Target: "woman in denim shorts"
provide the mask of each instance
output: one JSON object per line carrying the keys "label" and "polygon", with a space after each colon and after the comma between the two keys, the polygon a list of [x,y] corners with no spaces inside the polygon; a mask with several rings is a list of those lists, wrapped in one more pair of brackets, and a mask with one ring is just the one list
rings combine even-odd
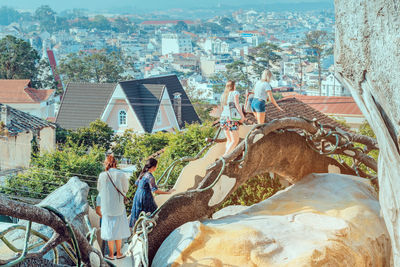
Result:
{"label": "woman in denim shorts", "polygon": [[271,79],[272,75],[272,74],[269,70],[265,70],[262,74],[261,76],[261,80],[256,83],[254,91],[254,97],[251,103],[251,108],[254,114],[257,119],[258,124],[263,124],[265,120],[265,111],[266,111],[265,107],[267,99],[267,95],[268,93],[268,97],[273,104],[281,111],[283,111],[283,110],[276,102],[272,94],[272,89],[269,83]]}
{"label": "woman in denim shorts", "polygon": [[220,119],[220,125],[223,130],[227,139],[226,148],[224,155],[229,154],[236,146],[239,142],[239,124],[244,121],[244,115],[239,104],[239,94],[236,90],[235,81],[228,81],[226,85],[225,90],[221,97],[221,101],[222,113]]}

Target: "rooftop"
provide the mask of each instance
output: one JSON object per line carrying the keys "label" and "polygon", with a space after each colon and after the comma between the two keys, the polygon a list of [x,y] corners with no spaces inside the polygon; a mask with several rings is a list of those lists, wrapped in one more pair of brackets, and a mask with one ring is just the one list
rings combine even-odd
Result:
{"label": "rooftop", "polygon": [[325,114],[340,115],[344,115],[363,116],[361,111],[352,97],[345,97],[323,96],[314,96],[298,95],[294,95],[294,97],[300,100],[315,109]]}
{"label": "rooftop", "polygon": [[10,80],[0,79],[0,103],[39,103],[47,100],[55,91],[54,89],[42,90],[31,88],[31,82],[29,79],[17,80]]}
{"label": "rooftop", "polygon": [[[47,127],[51,127],[55,128],[55,124],[39,118],[22,111],[15,109],[4,104],[0,103],[0,111],[1,109],[0,117],[0,121],[9,121],[3,127],[7,129],[9,136],[14,136],[22,132],[37,131],[43,128]],[[7,115],[7,118],[2,117]]]}

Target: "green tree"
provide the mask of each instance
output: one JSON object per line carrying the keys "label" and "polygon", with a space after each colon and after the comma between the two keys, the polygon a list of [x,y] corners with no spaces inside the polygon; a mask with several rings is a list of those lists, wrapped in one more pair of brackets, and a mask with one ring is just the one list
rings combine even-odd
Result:
{"label": "green tree", "polygon": [[223,73],[227,81],[228,80],[233,80],[236,82],[236,86],[238,90],[243,94],[244,90],[252,88],[252,83],[249,77],[248,70],[247,72],[248,66],[242,61],[234,61],[233,63],[226,65],[226,72]]}
{"label": "green tree", "polygon": [[0,25],[5,25],[5,26],[18,21],[21,19],[21,14],[16,10],[12,8],[6,6],[2,6],[0,9]]}
{"label": "green tree", "polygon": [[183,21],[178,21],[176,25],[174,26],[174,30],[177,32],[187,31],[188,29],[188,25]]}
{"label": "green tree", "polygon": [[8,35],[0,40],[0,79],[34,79],[37,74],[37,65],[40,59],[39,55],[35,49],[33,49],[29,43],[23,40],[10,35]]}
{"label": "green tree", "polygon": [[272,64],[277,63],[282,58],[276,53],[281,51],[281,50],[277,45],[270,43],[265,42],[267,43],[262,43],[260,44],[252,50],[252,52],[248,55],[248,59],[252,62],[252,66],[254,74],[259,77],[266,68],[270,68]]}
{"label": "green tree", "polygon": [[50,89],[58,89],[58,84],[55,80],[49,63],[47,59],[43,59],[39,61],[38,67],[38,71],[37,75],[33,81],[32,79],[32,83],[35,88]]}
{"label": "green tree", "polygon": [[124,78],[123,74],[125,65],[121,54],[116,52],[108,53],[104,51],[99,51],[95,53],[89,53],[81,52],[69,55],[65,58],[61,60],[58,69],[58,71],[63,77],[64,82],[90,82],[105,83],[116,82]]}
{"label": "green tree", "polygon": [[110,147],[114,133],[113,129],[104,122],[99,119],[90,123],[89,127],[85,127],[79,128],[74,131],[70,131],[66,138],[67,144],[72,145],[76,145],[84,147],[89,148],[96,146],[108,150]]}
{"label": "green tree", "polygon": [[129,33],[133,32],[133,28],[130,21],[126,18],[121,17],[117,17],[111,24],[111,29],[116,32],[121,33]]}
{"label": "green tree", "polygon": [[318,66],[318,81],[319,95],[321,95],[321,84],[322,80],[321,75],[322,70],[321,61],[324,55],[331,53],[332,53],[332,49],[328,49],[328,46],[331,42],[333,38],[325,31],[321,31],[317,30],[318,31],[311,31],[307,33],[306,34],[303,43],[312,49],[312,55],[309,59],[316,61]]}
{"label": "green tree", "polygon": [[110,30],[111,28],[111,24],[110,22],[105,16],[101,15],[96,15],[93,19],[91,23],[91,28],[94,28],[98,30],[104,30],[102,31]]}
{"label": "green tree", "polygon": [[36,9],[35,14],[36,19],[39,21],[41,29],[50,33],[54,32],[56,30],[57,26],[56,16],[56,12],[50,8],[51,7],[47,5],[43,5]]}

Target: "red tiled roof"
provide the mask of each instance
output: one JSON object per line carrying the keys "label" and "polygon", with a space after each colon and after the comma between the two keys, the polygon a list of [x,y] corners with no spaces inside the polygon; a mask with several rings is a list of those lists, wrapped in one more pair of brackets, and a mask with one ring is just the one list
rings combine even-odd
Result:
{"label": "red tiled roof", "polygon": [[182,21],[186,23],[187,24],[194,24],[194,22],[193,21],[185,20],[164,20],[158,21],[154,20],[150,20],[148,21],[144,21],[140,24],[145,25],[157,25],[172,24],[176,24],[180,21]]}
{"label": "red tiled roof", "polygon": [[326,114],[349,115],[363,115],[352,97],[345,97],[323,96],[314,96],[298,95],[293,96],[298,99],[317,110],[321,112]]}
{"label": "red tiled roof", "polygon": [[176,53],[178,54],[173,54],[173,56],[182,57],[184,58],[195,57],[195,55],[191,53]]}
{"label": "red tiled roof", "polygon": [[[331,118],[319,111],[297,99],[298,98],[291,97],[277,100],[278,105],[285,111],[280,111],[270,102],[266,104],[266,118],[265,122],[273,121],[271,120],[289,117],[302,117],[311,120],[315,119],[322,124],[329,125],[334,127],[338,127],[344,130],[349,130]],[[221,113],[221,109],[219,107],[215,107],[210,111],[210,116],[219,117]],[[254,117],[252,113],[248,113],[246,117],[251,121],[255,119],[249,117]]]}
{"label": "red tiled roof", "polygon": [[188,35],[189,35],[195,38],[199,38],[197,37],[199,36],[191,32],[183,31],[181,32]]}
{"label": "red tiled roof", "polygon": [[48,90],[38,90],[30,87],[30,79],[24,80],[0,80],[0,103],[39,103],[48,99],[52,95],[55,90],[52,89]]}

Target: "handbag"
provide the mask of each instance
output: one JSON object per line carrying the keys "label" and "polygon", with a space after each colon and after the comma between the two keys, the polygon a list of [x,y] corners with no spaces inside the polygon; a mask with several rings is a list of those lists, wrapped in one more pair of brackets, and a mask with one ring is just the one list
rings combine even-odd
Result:
{"label": "handbag", "polygon": [[240,121],[242,118],[234,103],[230,102],[232,103],[229,103],[230,120],[235,121]]}
{"label": "handbag", "polygon": [[109,179],[114,187],[121,196],[123,196],[124,202],[124,204],[128,204],[130,202],[129,198],[120,191],[116,186],[111,178],[111,177],[108,171],[106,172]]}
{"label": "handbag", "polygon": [[252,101],[254,98],[254,92],[246,92],[246,98],[245,105],[244,109],[246,113],[250,113],[252,112],[251,105]]}

